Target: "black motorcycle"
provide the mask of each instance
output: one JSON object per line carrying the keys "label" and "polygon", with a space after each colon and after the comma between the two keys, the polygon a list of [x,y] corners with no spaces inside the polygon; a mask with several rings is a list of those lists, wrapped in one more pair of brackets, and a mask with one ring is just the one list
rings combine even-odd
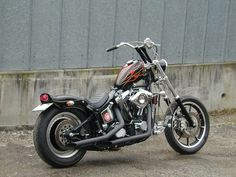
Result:
{"label": "black motorcycle", "polygon": [[[182,154],[193,154],[202,148],[208,138],[209,130],[209,118],[208,113],[204,105],[197,99],[191,96],[186,96],[180,97],[175,91],[168,78],[165,73],[167,66],[167,62],[159,57],[157,50],[159,45],[147,38],[142,42],[123,42],[107,50],[107,52],[120,48],[122,46],[127,46],[135,49],[140,56],[142,60],[130,60],[122,67],[115,81],[114,87],[98,101],[94,102],[85,98],[81,98],[74,96],[53,96],[47,93],[40,94],[41,104],[32,111],[42,111],[37,120],[34,129],[34,145],[39,156],[47,163],[55,167],[66,167],[71,166],[80,161],[88,149],[98,151],[115,149],[144,141],[152,135],[164,132],[167,140],[171,147],[176,151]],[[157,111],[159,110],[161,98],[167,106],[167,110],[161,119]],[[151,58],[150,52],[152,52],[153,60]],[[168,96],[167,92],[172,94]]]}

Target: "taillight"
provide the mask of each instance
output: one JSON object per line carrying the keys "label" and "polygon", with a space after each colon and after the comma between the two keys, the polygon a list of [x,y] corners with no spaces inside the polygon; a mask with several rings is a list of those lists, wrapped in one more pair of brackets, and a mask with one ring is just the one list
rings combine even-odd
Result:
{"label": "taillight", "polygon": [[49,100],[49,95],[47,94],[41,94],[40,97],[40,101],[43,102],[48,102]]}

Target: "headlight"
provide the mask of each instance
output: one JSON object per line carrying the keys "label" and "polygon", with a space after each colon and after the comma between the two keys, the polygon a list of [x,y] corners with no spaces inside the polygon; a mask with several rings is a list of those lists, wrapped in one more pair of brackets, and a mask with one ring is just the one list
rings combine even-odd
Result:
{"label": "headlight", "polygon": [[159,62],[160,66],[162,67],[163,71],[165,71],[168,65],[167,61],[165,59],[161,59]]}

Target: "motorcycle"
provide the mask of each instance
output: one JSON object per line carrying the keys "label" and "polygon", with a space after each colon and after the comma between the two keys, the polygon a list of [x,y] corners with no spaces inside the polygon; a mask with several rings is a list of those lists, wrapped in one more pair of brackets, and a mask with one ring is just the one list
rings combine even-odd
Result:
{"label": "motorcycle", "polygon": [[[40,94],[41,105],[37,106],[33,111],[41,111],[34,127],[33,137],[35,148],[38,154],[45,162],[54,167],[68,167],[73,165],[80,161],[88,150],[98,151],[109,150],[116,150],[122,147],[145,141],[152,135],[164,132],[169,145],[177,152],[181,154],[192,154],[197,152],[203,147],[207,140],[209,132],[209,118],[208,113],[204,105],[197,98],[190,96],[185,96],[181,97],[176,93],[165,72],[168,65],[165,59],[160,59],[158,52],[159,43],[158,45],[148,38],[142,42],[138,41],[128,42],[123,42],[111,48],[107,49],[107,53],[123,46],[127,46],[137,51],[140,56],[141,60],[131,60],[122,66],[115,80],[114,87],[99,100],[95,102],[87,99],[74,96],[53,96],[47,93]],[[167,110],[161,119],[157,112],[161,106],[160,101],[162,100],[166,104]],[[150,51],[153,56],[151,60]],[[154,85],[157,89],[153,89]]]}

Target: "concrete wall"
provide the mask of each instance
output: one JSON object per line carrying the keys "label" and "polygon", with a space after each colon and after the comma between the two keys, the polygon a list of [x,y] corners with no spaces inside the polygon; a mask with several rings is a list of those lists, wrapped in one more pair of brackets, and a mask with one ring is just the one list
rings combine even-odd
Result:
{"label": "concrete wall", "polygon": [[[192,94],[202,99],[210,110],[236,107],[235,99],[236,51],[236,0],[101,0],[0,0],[0,126],[31,125],[35,122],[36,115],[31,113],[31,109],[39,104],[38,95],[43,92],[50,92],[54,94],[70,94],[88,97],[93,97],[106,90],[113,84],[117,69],[111,68],[121,65],[132,57],[136,60],[137,56],[131,49],[122,49],[106,54],[105,49],[121,41],[142,40],[146,37],[151,37],[156,43],[161,43],[160,52],[161,57],[167,59],[168,63],[175,64],[206,64],[204,65],[176,65],[168,68],[169,77],[180,94]],[[76,68],[94,68],[92,69],[78,69]],[[234,64],[225,64],[232,62]]]}
{"label": "concrete wall", "polygon": [[113,53],[106,53],[105,49],[121,41],[142,40],[147,37],[149,37],[161,45],[160,51],[162,58],[166,58],[168,62],[173,64],[229,62],[236,61],[236,37],[235,33],[236,29],[236,0],[0,0],[0,71],[53,69],[76,68],[109,67],[120,66],[134,55],[132,50],[128,49],[117,50]]}
{"label": "concrete wall", "polygon": [[[32,125],[33,125],[38,114],[30,112],[32,109],[39,104],[39,97],[40,93],[47,92],[54,94],[68,94],[89,97],[94,97],[98,96],[103,92],[109,90],[110,86],[112,86],[118,69],[107,68],[103,68],[99,69],[56,70],[52,71],[43,71],[33,72],[29,71],[21,72],[10,72],[0,73],[0,126]],[[236,94],[235,90],[236,86],[236,63],[232,63],[230,64],[219,64],[197,65],[176,65],[170,66],[167,70],[170,79],[180,95],[190,94],[200,98],[209,110],[228,108],[236,108]]]}

